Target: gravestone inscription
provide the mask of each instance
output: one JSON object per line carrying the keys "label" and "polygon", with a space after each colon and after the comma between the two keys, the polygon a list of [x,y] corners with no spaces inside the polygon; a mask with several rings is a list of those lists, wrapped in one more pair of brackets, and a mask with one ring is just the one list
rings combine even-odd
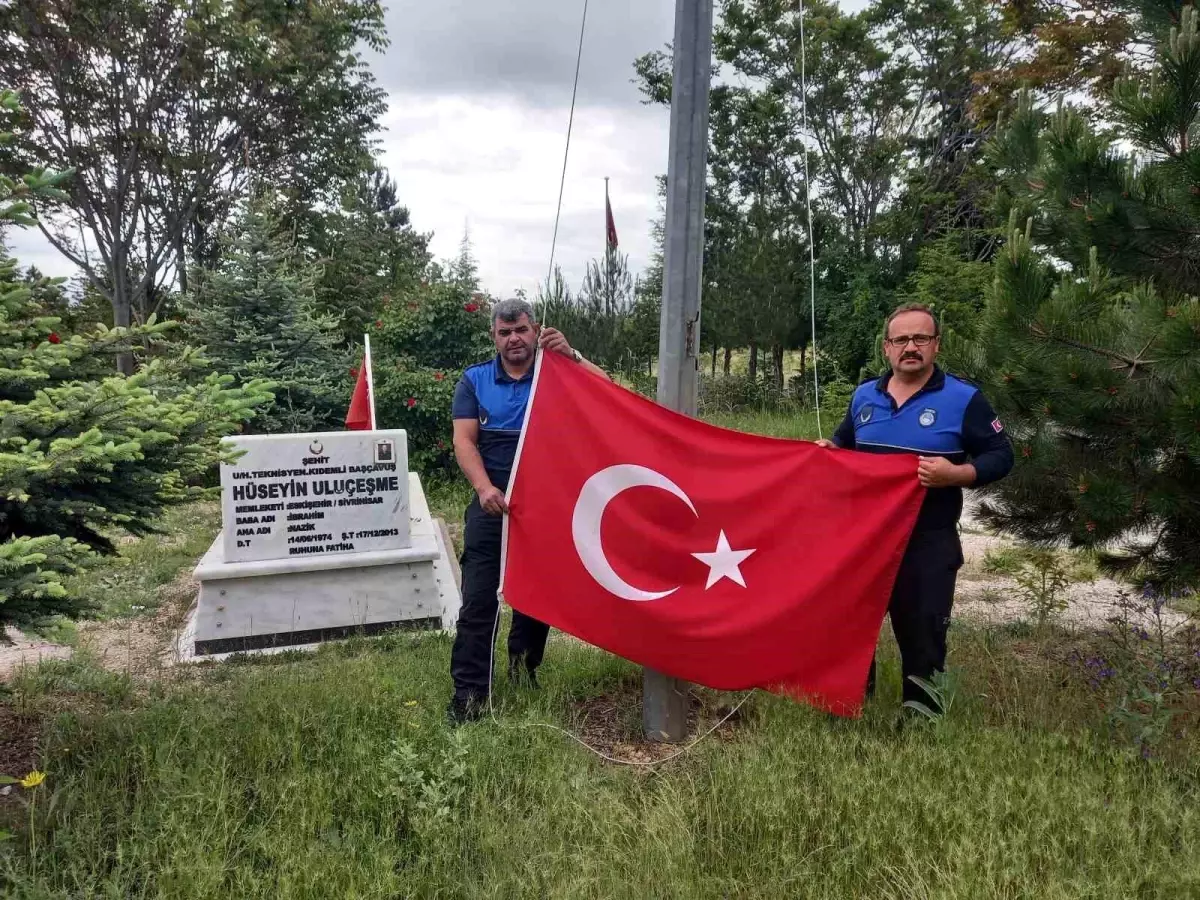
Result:
{"label": "gravestone inscription", "polygon": [[364,432],[339,432],[299,435],[243,436],[226,439],[238,456],[235,462],[221,466],[222,508],[225,562],[243,562],[394,550],[410,546],[410,519],[407,448],[404,430]]}

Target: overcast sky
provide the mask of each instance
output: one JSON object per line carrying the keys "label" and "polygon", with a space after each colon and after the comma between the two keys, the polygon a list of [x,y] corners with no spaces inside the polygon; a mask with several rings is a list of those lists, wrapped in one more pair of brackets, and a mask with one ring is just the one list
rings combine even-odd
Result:
{"label": "overcast sky", "polygon": [[[386,17],[391,47],[371,60],[377,78],[390,95],[379,151],[418,230],[433,232],[432,251],[439,258],[453,258],[468,227],[485,289],[503,297],[522,287],[532,293],[547,275],[583,0],[436,0],[390,0]],[[664,47],[673,37],[674,0],[598,0],[590,5],[556,257],[573,289],[578,287],[588,260],[602,255],[604,246],[604,179],[607,175],[621,248],[635,273],[645,269],[652,251],[649,228],[656,213],[655,178],[667,169],[668,110],[644,105],[633,79],[632,63],[640,54]],[[12,248],[22,265],[35,264],[50,275],[72,275],[74,270],[32,231],[10,233]],[[845,9],[861,8],[866,0],[841,0]]]}

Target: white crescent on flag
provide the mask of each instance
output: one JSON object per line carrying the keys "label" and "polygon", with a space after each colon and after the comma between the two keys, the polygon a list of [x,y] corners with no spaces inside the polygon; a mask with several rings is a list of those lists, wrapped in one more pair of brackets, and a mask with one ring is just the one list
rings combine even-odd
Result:
{"label": "white crescent on flag", "polygon": [[[626,464],[608,467],[590,477],[584,485],[574,508],[572,520],[572,535],[575,548],[586,570],[597,583],[610,593],[622,599],[641,602],[663,599],[679,590],[679,586],[666,591],[652,592],[635,587],[621,578],[613,568],[604,551],[601,538],[601,523],[608,504],[622,492],[634,487],[653,487],[666,491],[683,501],[694,515],[698,514],[691,500],[681,488],[662,474],[646,467]],[[710,568],[705,591],[726,577],[740,586],[747,586],[739,567],[755,550],[733,550],[723,529],[712,553],[696,553],[690,554]]]}

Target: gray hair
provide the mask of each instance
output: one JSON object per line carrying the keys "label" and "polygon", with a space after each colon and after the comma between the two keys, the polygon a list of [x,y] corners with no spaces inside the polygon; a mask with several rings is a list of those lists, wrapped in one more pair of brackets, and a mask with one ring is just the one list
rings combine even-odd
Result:
{"label": "gray hair", "polygon": [[512,298],[499,301],[493,306],[491,318],[493,329],[500,320],[507,323],[516,323],[523,315],[528,317],[530,323],[536,323],[535,313],[531,304],[521,298]]}

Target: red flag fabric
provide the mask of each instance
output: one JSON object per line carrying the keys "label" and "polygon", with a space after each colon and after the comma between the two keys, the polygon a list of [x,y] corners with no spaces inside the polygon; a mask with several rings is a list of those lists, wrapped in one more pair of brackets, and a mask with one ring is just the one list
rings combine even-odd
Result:
{"label": "red flag fabric", "polygon": [[676,678],[722,690],[760,688],[789,695],[841,716],[860,714],[868,671],[898,568],[922,500],[916,457],[821,449],[813,443],[749,435],[722,429],[668,410],[551,352],[539,355],[532,395],[508,492],[501,594],[511,607],[603,649]]}
{"label": "red flag fabric", "polygon": [[606,234],[608,247],[615,250],[618,246],[618,238],[614,219],[611,206],[606,191]]}
{"label": "red flag fabric", "polygon": [[346,430],[371,430],[370,403],[369,389],[367,380],[366,359],[357,369],[357,379],[346,418]]}

